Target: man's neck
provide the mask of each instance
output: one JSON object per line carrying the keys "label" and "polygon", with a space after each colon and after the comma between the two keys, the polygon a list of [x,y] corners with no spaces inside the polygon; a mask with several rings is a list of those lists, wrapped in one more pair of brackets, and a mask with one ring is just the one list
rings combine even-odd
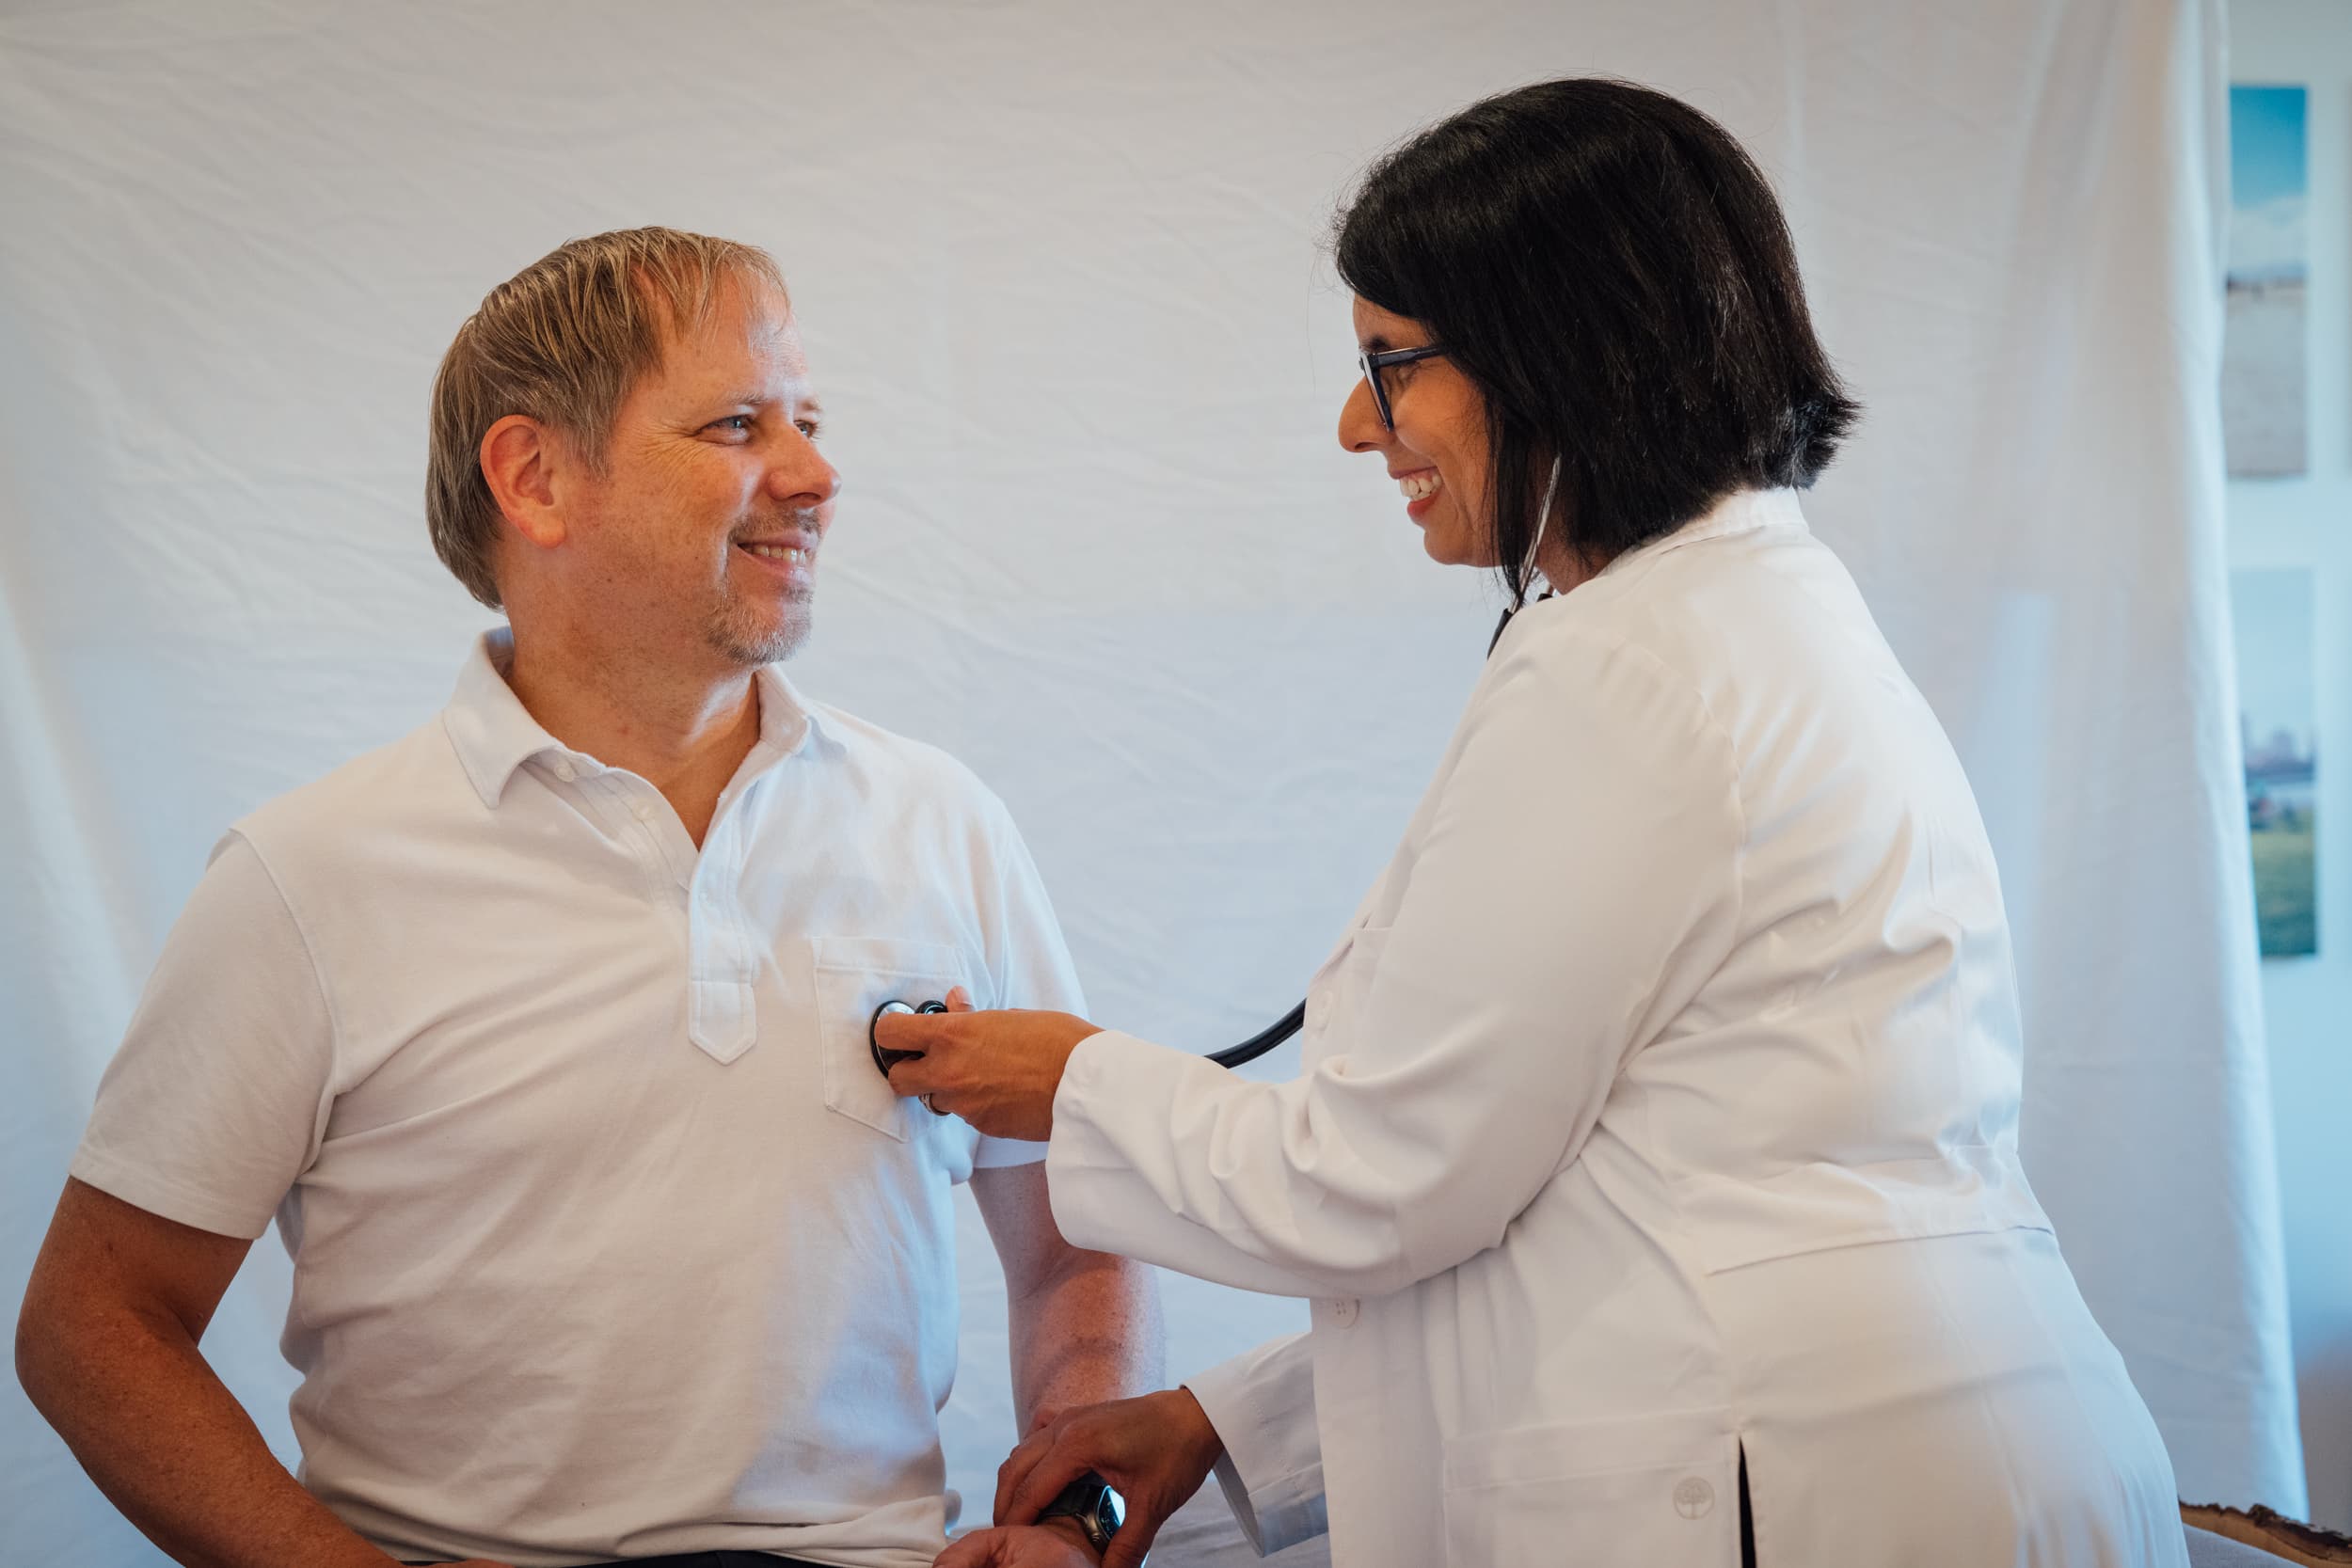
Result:
{"label": "man's neck", "polygon": [[564,746],[644,778],[662,793],[698,847],[716,811],[718,798],[758,739],[761,718],[756,685],[750,671],[716,669],[701,673],[654,672],[653,663],[568,655],[516,635],[505,676],[510,688],[534,720]]}

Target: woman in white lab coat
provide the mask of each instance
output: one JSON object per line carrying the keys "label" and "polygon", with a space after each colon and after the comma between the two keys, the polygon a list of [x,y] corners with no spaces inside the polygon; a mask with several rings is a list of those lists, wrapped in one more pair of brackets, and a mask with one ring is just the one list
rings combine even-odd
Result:
{"label": "woman in white lab coat", "polygon": [[[1345,446],[1386,462],[1436,561],[1501,570],[1516,603],[1539,573],[1555,593],[1509,619],[1398,851],[1311,984],[1298,1079],[1270,1085],[1064,1014],[972,1013],[885,1024],[884,1047],[922,1051],[892,1081],[995,1134],[1046,1138],[1054,1214],[1070,1240],[1250,1290],[1312,1298],[1311,1329],[1154,1397],[1063,1414],[1007,1463],[999,1522],[1023,1520],[1088,1469],[1127,1492],[1131,1516],[1109,1556],[1121,1568],[1212,1466],[1262,1552],[1327,1527],[1340,1568],[1585,1563],[1659,1568],[2174,1564],[2185,1561],[2169,1460],[2119,1356],[2087,1311],[2017,1158],[2021,1036],[2008,929],[1989,843],[1953,749],[1798,503],[1855,416],[1811,329],[1786,227],[1762,176],[1720,126],[1673,99],[1617,82],[1565,80],[1481,102],[1376,165],[1343,219],[1336,250],[1367,361],[1340,420]],[[1014,1563],[1015,1537],[987,1532],[953,1546],[943,1564]]]}

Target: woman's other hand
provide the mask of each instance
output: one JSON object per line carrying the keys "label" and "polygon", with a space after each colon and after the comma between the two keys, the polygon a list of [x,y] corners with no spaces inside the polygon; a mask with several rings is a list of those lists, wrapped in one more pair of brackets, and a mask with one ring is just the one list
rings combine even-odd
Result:
{"label": "woman's other hand", "polygon": [[1104,1560],[1105,1568],[1136,1568],[1163,1523],[1197,1491],[1222,1451],[1222,1443],[1197,1400],[1183,1388],[1086,1406],[1041,1421],[1000,1468],[994,1515],[1001,1525],[1027,1524],[1073,1481],[1092,1471],[1120,1492],[1126,1508],[1125,1519]]}
{"label": "woman's other hand", "polygon": [[919,1053],[895,1065],[888,1075],[892,1088],[902,1097],[918,1097],[936,1113],[960,1116],[985,1135],[1041,1142],[1051,1133],[1053,1101],[1066,1063],[1078,1043],[1100,1031],[1097,1025],[1065,1013],[1012,1009],[975,1011],[962,987],[949,992],[947,1014],[887,1014],[876,1022],[873,1037],[883,1051]]}

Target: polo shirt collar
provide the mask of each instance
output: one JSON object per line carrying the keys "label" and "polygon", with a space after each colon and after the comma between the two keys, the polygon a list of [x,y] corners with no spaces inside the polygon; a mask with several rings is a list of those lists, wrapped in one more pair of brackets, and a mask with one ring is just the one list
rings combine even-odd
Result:
{"label": "polo shirt collar", "polygon": [[[484,804],[495,810],[516,768],[547,752],[565,758],[585,769],[602,770],[602,762],[564,746],[535,721],[506,682],[505,671],[512,666],[512,628],[501,626],[481,635],[459,674],[456,688],[443,712],[443,723],[460,763]],[[760,704],[760,736],[745,768],[762,768],[795,753],[813,740],[830,744],[818,715],[774,666],[764,666],[754,672]]]}

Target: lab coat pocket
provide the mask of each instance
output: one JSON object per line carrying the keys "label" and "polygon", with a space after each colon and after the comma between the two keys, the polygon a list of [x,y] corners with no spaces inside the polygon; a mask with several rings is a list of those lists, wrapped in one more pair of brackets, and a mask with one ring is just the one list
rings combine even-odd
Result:
{"label": "lab coat pocket", "polygon": [[1740,1561],[1737,1433],[1724,1410],[1701,1410],[1477,1433],[1448,1441],[1444,1452],[1443,1513],[1448,1562],[1467,1568],[1551,1568],[1569,1562],[1665,1568],[1736,1568]]}
{"label": "lab coat pocket", "polygon": [[[891,938],[819,937],[813,940],[813,973],[826,1106],[896,1140],[906,1141],[912,1131],[933,1118],[917,1101],[898,1098],[874,1063],[868,1028],[877,1006],[895,998],[914,1004],[944,999],[953,987],[970,984],[962,953],[952,945]],[[987,1006],[989,999],[975,993],[975,1004]]]}

